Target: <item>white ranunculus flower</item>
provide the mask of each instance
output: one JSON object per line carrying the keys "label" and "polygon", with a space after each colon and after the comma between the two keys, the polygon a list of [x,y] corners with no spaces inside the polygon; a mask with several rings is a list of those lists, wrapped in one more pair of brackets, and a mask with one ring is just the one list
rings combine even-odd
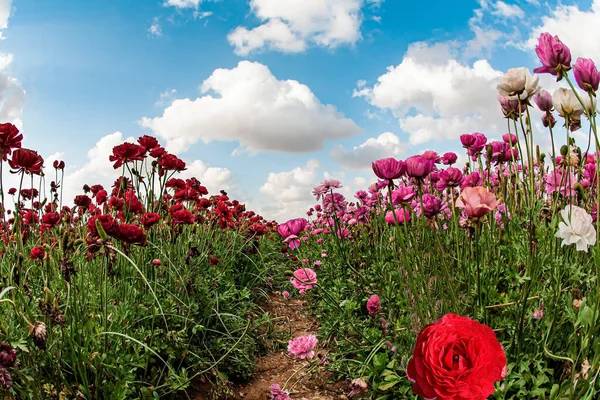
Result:
{"label": "white ranunculus flower", "polygon": [[554,236],[563,239],[561,246],[575,244],[577,251],[583,251],[587,252],[589,247],[596,243],[596,231],[594,227],[592,217],[582,208],[572,205],[568,205],[561,212],[561,216],[563,220],[559,225],[559,230]]}
{"label": "white ranunculus flower", "polygon": [[554,107],[558,113],[562,117],[566,117],[568,114],[570,118],[578,118],[585,112],[581,104],[572,90],[564,88],[558,88],[554,93],[552,97]]}
{"label": "white ranunculus flower", "polygon": [[525,100],[534,95],[539,89],[539,77],[536,75],[532,75],[527,68],[523,67],[510,69],[501,77],[497,87],[499,94],[510,99],[517,99],[518,96],[521,100]]}
{"label": "white ranunculus flower", "polygon": [[582,95],[581,95],[583,103],[584,103],[585,109],[586,112],[592,115],[596,115],[597,103],[596,97],[591,97],[586,93]]}

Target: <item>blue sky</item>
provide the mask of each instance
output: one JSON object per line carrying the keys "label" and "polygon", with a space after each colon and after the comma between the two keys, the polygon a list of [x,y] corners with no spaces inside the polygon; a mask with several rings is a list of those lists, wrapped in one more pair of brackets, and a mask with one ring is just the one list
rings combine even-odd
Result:
{"label": "blue sky", "polygon": [[[593,38],[579,39],[586,29],[581,22],[600,21],[600,0],[549,2],[530,0],[484,0],[411,2],[400,0],[157,0],[59,0],[36,2],[29,0],[0,0],[0,27],[4,40],[0,41],[0,61],[10,56],[11,62],[0,62],[0,78],[8,79],[26,93],[23,101],[12,100],[19,112],[0,112],[1,117],[21,123],[26,145],[46,156],[64,158],[70,168],[73,191],[83,183],[109,182],[112,178],[109,161],[100,162],[115,140],[153,133],[190,164],[197,161],[191,169],[214,190],[224,187],[269,217],[284,218],[302,214],[311,201],[309,188],[329,174],[342,178],[349,194],[373,179],[368,169],[372,157],[405,157],[428,148],[440,151],[457,150],[457,136],[477,129],[491,136],[503,133],[501,116],[495,104],[495,79],[509,67],[537,65],[531,42],[542,31],[553,29],[579,56],[600,57],[600,49]],[[0,90],[0,102],[6,109],[8,95]]]}

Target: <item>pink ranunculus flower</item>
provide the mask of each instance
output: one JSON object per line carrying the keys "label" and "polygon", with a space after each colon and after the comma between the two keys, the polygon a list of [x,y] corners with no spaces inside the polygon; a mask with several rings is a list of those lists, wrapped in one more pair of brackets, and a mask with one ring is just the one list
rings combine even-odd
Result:
{"label": "pink ranunculus flower", "polygon": [[451,165],[457,162],[458,157],[456,153],[452,152],[445,152],[442,158],[442,163],[445,165]]}
{"label": "pink ranunculus flower", "polygon": [[414,178],[419,179],[423,179],[428,176],[431,172],[436,162],[421,155],[415,155],[407,158],[406,163],[406,172],[408,176]]}
{"label": "pink ranunculus flower", "polygon": [[535,49],[542,66],[534,69],[534,73],[549,73],[555,76],[560,80],[571,67],[571,54],[569,48],[561,42],[559,38],[548,33],[542,33],[538,39],[538,44]]}
{"label": "pink ranunculus flower", "polygon": [[477,219],[496,209],[500,202],[493,193],[489,192],[486,188],[479,186],[475,187],[467,187],[463,189],[456,203],[456,207],[463,208],[466,214],[470,218]]}
{"label": "pink ranunculus flower", "polygon": [[300,294],[304,294],[308,290],[314,288],[317,282],[317,275],[312,269],[308,268],[299,268],[294,272],[294,276],[290,278],[290,281],[295,288],[299,290]]}
{"label": "pink ranunculus flower", "polygon": [[393,158],[384,158],[376,161],[372,163],[372,167],[373,171],[378,178],[388,180],[397,179],[401,177],[406,172],[406,167],[405,163],[401,160],[397,160]]}
{"label": "pink ranunculus flower", "polygon": [[464,179],[463,173],[458,168],[450,167],[445,170],[441,171],[438,176],[440,178],[436,184],[437,188],[441,191],[449,187],[453,187],[460,186]]}
{"label": "pink ranunculus flower", "polygon": [[410,216],[410,212],[407,210],[401,209],[397,209],[393,212],[395,212],[396,218],[394,218],[394,213],[391,211],[387,212],[385,216],[385,220],[388,224],[392,225],[396,224],[396,219],[398,224],[402,224],[406,222],[409,222],[411,218]]}
{"label": "pink ranunculus flower", "polygon": [[279,384],[272,384],[270,388],[271,393],[270,396],[270,400],[292,400],[290,396],[289,397],[289,392],[281,390],[281,388]]}
{"label": "pink ranunculus flower", "polygon": [[548,91],[544,90],[540,90],[534,97],[535,104],[536,104],[539,109],[543,112],[551,112],[554,106],[553,103],[552,96]]}
{"label": "pink ranunculus flower", "polygon": [[578,58],[573,68],[575,78],[580,88],[588,92],[596,92],[600,84],[600,74],[597,69],[594,63],[591,59],[583,58]]}
{"label": "pink ranunculus flower", "polygon": [[374,315],[378,314],[381,310],[381,304],[379,296],[375,295],[372,295],[368,300],[366,304],[367,309],[370,314]]}
{"label": "pink ranunculus flower", "polygon": [[392,193],[392,201],[394,205],[399,205],[403,203],[410,202],[416,195],[415,189],[411,186],[400,186],[395,189]]}
{"label": "pink ranunculus flower", "polygon": [[314,349],[318,341],[315,335],[306,335],[299,337],[295,338],[289,341],[288,346],[288,350],[289,354],[301,359],[309,358],[313,358],[315,354]]}

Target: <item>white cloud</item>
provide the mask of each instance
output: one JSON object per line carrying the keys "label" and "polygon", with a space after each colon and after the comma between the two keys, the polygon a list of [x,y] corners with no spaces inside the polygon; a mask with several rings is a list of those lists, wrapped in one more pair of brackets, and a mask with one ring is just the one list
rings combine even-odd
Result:
{"label": "white cloud", "polygon": [[156,106],[162,107],[171,105],[178,90],[174,89],[168,89],[161,93],[160,92],[159,98],[155,103]]}
{"label": "white cloud", "polygon": [[514,4],[508,4],[500,0],[494,4],[494,8],[491,15],[493,15],[509,19],[512,18],[524,18],[524,12],[518,5]]}
{"label": "white cloud", "polygon": [[594,0],[589,10],[582,10],[579,6],[575,5],[571,6],[559,5],[549,15],[542,18],[542,24],[532,29],[529,39],[523,46],[527,51],[531,51],[537,43],[537,39],[541,33],[548,32],[554,35],[558,35],[562,42],[569,46],[574,60],[578,57],[582,57],[591,58],[597,62],[600,62],[600,41],[597,36],[591,33],[594,27],[600,26],[600,0]]}
{"label": "white cloud", "polygon": [[347,150],[341,145],[334,147],[329,154],[332,160],[344,168],[349,169],[367,169],[371,167],[371,163],[376,160],[389,157],[400,158],[404,153],[408,145],[401,142],[398,136],[390,132],[384,132],[376,138],[370,138],[363,143],[354,147],[352,151]]}
{"label": "white cloud", "polygon": [[185,151],[190,145],[200,141],[208,143],[214,140],[239,142],[241,148],[253,153],[264,151],[307,152],[321,149],[325,141],[349,137],[363,131],[351,120],[346,118],[331,105],[323,105],[307,86],[293,80],[278,80],[267,67],[259,63],[242,61],[234,69],[217,69],[202,83],[201,90],[204,95],[194,100],[188,99],[178,99],[165,109],[162,116],[154,118],[143,118],[140,123],[167,141],[167,148],[173,151]]}
{"label": "white cloud", "polygon": [[0,40],[4,39],[2,31],[8,27],[8,23],[12,10],[12,0],[0,0]]}
{"label": "white cloud", "polygon": [[290,171],[269,174],[266,182],[260,187],[259,191],[269,199],[259,209],[259,213],[268,217],[282,221],[303,216],[308,209],[316,203],[312,194],[312,189],[316,186],[318,177],[317,170],[320,165],[319,161],[314,159],[308,161],[305,166],[295,168]]}
{"label": "white cloud", "polygon": [[[244,56],[252,52],[267,49],[294,53],[304,51],[310,44],[331,49],[344,45],[352,45],[361,39],[360,29],[363,18],[361,8],[364,4],[364,0],[250,0],[251,12],[263,22],[256,28],[238,27],[227,36],[231,45],[235,47],[236,54]],[[370,3],[380,3],[380,1],[370,1]]]}
{"label": "white cloud", "polygon": [[158,38],[163,36],[162,26],[161,25],[158,18],[154,18],[153,22],[149,28],[148,27],[148,32],[153,36]]}
{"label": "white cloud", "polygon": [[195,8],[197,9],[202,0],[165,0],[165,1],[162,6],[169,7],[182,8]]}
{"label": "white cloud", "polygon": [[432,46],[422,43],[415,43],[410,46],[400,65],[388,67],[388,72],[378,78],[378,82],[373,87],[355,90],[354,97],[365,97],[371,105],[389,110],[399,119],[400,127],[410,135],[410,144],[417,145],[436,140],[457,138],[460,134],[480,130],[486,132],[493,132],[504,129],[504,122],[496,98],[497,93],[495,86],[498,78],[502,73],[492,68],[486,60],[477,60],[471,65],[462,63],[452,58],[454,48],[449,44],[437,44]]}
{"label": "white cloud", "polygon": [[16,124],[17,122],[21,124],[19,119],[22,113],[23,105],[25,101],[26,93],[19,81],[10,75],[8,70],[12,61],[12,54],[2,53],[0,51],[0,121],[11,121]]}
{"label": "white cloud", "polygon": [[229,169],[220,167],[212,167],[208,164],[200,160],[196,160],[187,164],[187,170],[180,173],[178,176],[183,179],[187,179],[195,176],[209,191],[209,193],[217,193],[222,189],[227,190],[231,189],[232,173]]}

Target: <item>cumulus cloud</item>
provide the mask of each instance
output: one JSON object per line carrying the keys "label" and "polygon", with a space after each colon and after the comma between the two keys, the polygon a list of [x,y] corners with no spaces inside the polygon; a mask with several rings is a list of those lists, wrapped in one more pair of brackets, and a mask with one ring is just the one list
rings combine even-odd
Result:
{"label": "cumulus cloud", "polygon": [[[235,47],[236,54],[244,56],[252,52],[266,49],[294,53],[304,51],[310,44],[331,49],[344,45],[352,45],[362,38],[360,30],[363,19],[361,9],[365,4],[364,0],[251,0],[250,5],[252,13],[263,22],[260,26],[251,29],[241,26],[232,31],[228,36],[229,43]],[[382,0],[368,0],[370,5],[379,5]]]}
{"label": "cumulus cloud", "polygon": [[232,173],[229,169],[220,167],[212,167],[208,164],[200,160],[196,160],[187,164],[187,170],[180,173],[178,176],[183,179],[187,179],[195,176],[209,191],[209,193],[217,193],[222,189],[227,190],[231,188],[232,177]]}
{"label": "cumulus cloud", "polygon": [[8,27],[8,22],[11,14],[12,8],[12,0],[0,0],[0,40],[4,38],[3,35],[2,31]]}
{"label": "cumulus cloud", "polygon": [[456,139],[460,134],[480,130],[487,132],[495,132],[504,129],[504,122],[496,98],[497,93],[495,85],[502,73],[496,70],[485,60],[477,60],[471,65],[453,59],[454,49],[451,44],[440,43],[433,45],[422,43],[415,43],[410,46],[401,63],[396,66],[390,66],[373,87],[367,87],[353,91],[355,97],[364,97],[372,105],[382,109],[390,110],[398,119],[401,128],[409,134],[411,145],[419,145],[434,140]]}
{"label": "cumulus cloud", "polygon": [[10,121],[20,126],[20,118],[25,100],[26,92],[18,80],[9,73],[10,64],[13,58],[12,54],[2,53],[0,51],[0,121]]}
{"label": "cumulus cloud", "polygon": [[501,17],[509,19],[512,18],[523,18],[524,12],[518,5],[514,4],[508,4],[500,0],[494,3],[492,14]]}
{"label": "cumulus cloud", "polygon": [[315,202],[312,194],[312,190],[317,183],[318,175],[317,171],[320,165],[319,160],[312,159],[307,162],[305,166],[295,168],[290,171],[286,171],[277,173],[273,172],[269,174],[265,183],[261,186],[259,190],[267,199],[259,209],[259,212],[270,219],[275,219],[281,221],[302,216]]}
{"label": "cumulus cloud", "polygon": [[215,70],[210,77],[203,82],[201,89],[203,96],[193,100],[188,98],[175,100],[164,111],[162,116],[154,118],[144,118],[139,122],[167,141],[167,148],[175,152],[184,151],[192,144],[201,141],[208,143],[214,140],[234,142],[239,142],[241,148],[253,153],[264,151],[299,152],[308,152],[321,149],[325,141],[349,137],[363,131],[351,120],[346,118],[331,105],[323,105],[307,86],[293,80],[278,80],[265,65],[255,62],[241,61],[236,68]]}
{"label": "cumulus cloud", "polygon": [[184,8],[195,8],[197,9],[202,0],[166,0],[163,4],[163,6],[167,7]]}
{"label": "cumulus cloud", "polygon": [[549,15],[543,17],[541,25],[537,26],[532,29],[528,40],[521,46],[524,50],[531,51],[537,43],[537,39],[541,33],[548,32],[554,35],[558,35],[563,42],[570,48],[574,60],[578,57],[582,57],[591,58],[597,62],[600,62],[600,42],[595,34],[590,34],[590,27],[596,27],[600,25],[600,0],[594,0],[590,8],[585,10],[576,5],[568,6],[559,4]]}
{"label": "cumulus cloud", "polygon": [[398,159],[404,154],[407,144],[401,142],[399,137],[390,132],[385,132],[375,138],[370,138],[363,143],[350,150],[345,149],[342,145],[338,145],[331,150],[329,154],[331,159],[344,168],[349,169],[369,169],[373,161],[383,158],[393,157]]}
{"label": "cumulus cloud", "polygon": [[162,26],[161,25],[158,18],[154,18],[153,22],[149,28],[148,29],[149,34],[152,36],[159,38],[163,36]]}

